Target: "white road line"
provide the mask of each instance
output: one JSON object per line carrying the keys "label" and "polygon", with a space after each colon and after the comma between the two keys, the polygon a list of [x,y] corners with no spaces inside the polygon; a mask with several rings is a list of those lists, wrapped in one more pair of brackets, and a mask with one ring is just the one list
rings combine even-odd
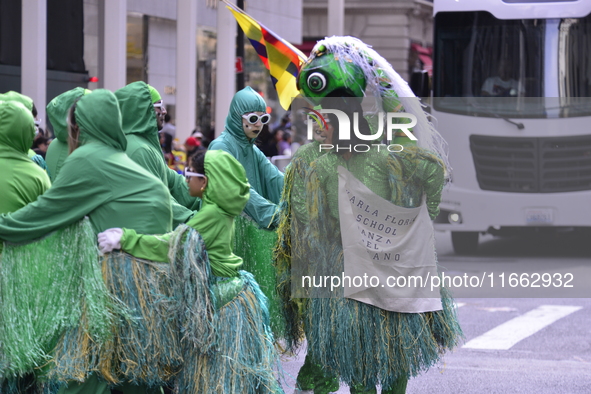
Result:
{"label": "white road line", "polygon": [[506,350],[510,348],[520,341],[534,334],[541,329],[570,314],[583,308],[576,306],[543,305],[522,315],[508,321],[496,327],[482,335],[471,340],[466,343],[462,348],[481,349],[493,349]]}

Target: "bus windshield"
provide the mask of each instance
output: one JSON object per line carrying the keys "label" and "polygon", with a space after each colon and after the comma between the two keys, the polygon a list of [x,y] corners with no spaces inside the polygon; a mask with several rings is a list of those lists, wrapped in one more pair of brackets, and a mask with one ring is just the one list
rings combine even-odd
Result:
{"label": "bus windshield", "polygon": [[435,110],[475,116],[494,117],[533,118],[590,116],[591,112],[591,14],[583,18],[557,19],[531,19],[499,20],[487,11],[470,12],[442,12],[437,14],[435,20],[435,44],[433,85]]}

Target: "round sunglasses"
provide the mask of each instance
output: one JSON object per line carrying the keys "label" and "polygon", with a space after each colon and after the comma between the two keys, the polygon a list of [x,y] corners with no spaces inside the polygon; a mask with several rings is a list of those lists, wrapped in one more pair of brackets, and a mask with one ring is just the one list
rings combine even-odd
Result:
{"label": "round sunglasses", "polygon": [[185,168],[183,172],[184,177],[185,175],[186,180],[188,180],[192,177],[198,177],[203,178],[207,177],[203,174],[199,173],[197,173],[189,171]]}
{"label": "round sunglasses", "polygon": [[263,125],[268,123],[270,121],[271,117],[270,115],[266,113],[262,115],[258,115],[255,113],[252,113],[248,114],[242,115],[243,118],[247,120],[250,124],[256,124],[259,120]]}

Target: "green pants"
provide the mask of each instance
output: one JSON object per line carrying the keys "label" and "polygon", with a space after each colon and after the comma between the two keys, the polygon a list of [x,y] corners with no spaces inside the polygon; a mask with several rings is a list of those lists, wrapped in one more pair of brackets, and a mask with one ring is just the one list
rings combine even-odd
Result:
{"label": "green pants", "polygon": [[[67,387],[63,386],[59,391],[58,394],[111,394],[112,392],[107,383],[98,379],[93,373],[87,380],[81,383],[75,382],[70,382]],[[124,394],[161,394],[162,392],[161,388],[155,388],[149,389],[144,386],[140,386],[127,383],[120,384],[113,389],[113,393],[120,392]]]}
{"label": "green pants", "polygon": [[[405,394],[408,380],[405,376],[400,376],[396,381],[393,386],[387,389],[383,388],[381,392],[383,394]],[[376,388],[371,389],[367,389],[360,385],[353,385],[350,390],[351,394],[373,394],[377,393]]]}
{"label": "green pants", "polygon": [[321,364],[315,363],[309,353],[305,356],[305,361],[298,374],[297,379],[297,388],[300,390],[313,390],[314,394],[326,394],[339,390],[339,381],[337,376],[326,371]]}

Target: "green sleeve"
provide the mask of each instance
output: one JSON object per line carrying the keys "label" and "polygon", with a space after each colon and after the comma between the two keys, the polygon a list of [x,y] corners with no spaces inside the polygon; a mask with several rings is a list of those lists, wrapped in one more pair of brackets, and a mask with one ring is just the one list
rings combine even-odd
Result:
{"label": "green sleeve", "polygon": [[171,202],[173,221],[173,228],[176,228],[179,224],[183,224],[190,220],[193,216],[195,212],[183,206],[177,202],[175,198],[172,195],[170,196]]}
{"label": "green sleeve", "polygon": [[267,194],[266,192],[267,199],[274,203],[278,204],[280,201],[284,183],[284,175],[275,165],[271,163],[261,151],[257,149],[257,158],[259,167],[263,177],[263,182],[266,186]]}
{"label": "green sleeve", "polygon": [[139,258],[145,259],[158,262],[168,262],[169,241],[172,233],[168,233],[161,235],[152,235],[138,234],[135,230],[124,228],[121,240],[121,249],[130,254]]}
{"label": "green sleeve", "polygon": [[[153,148],[143,145],[132,152],[130,156],[135,162],[162,181],[166,186],[170,187],[168,180],[168,168],[164,162],[162,157],[157,154]],[[185,223],[193,216],[194,212],[183,205],[171,194],[171,201],[173,221],[173,227]],[[180,195],[182,193],[176,193]]]}
{"label": "green sleeve", "polygon": [[168,185],[166,167],[162,156],[157,154],[150,146],[143,145],[128,154],[132,160],[162,181],[166,185]]}
{"label": "green sleeve", "polygon": [[262,228],[274,229],[279,219],[276,213],[278,209],[277,205],[280,200],[283,187],[283,174],[258,150],[255,159],[260,170],[262,183],[264,184],[267,192],[268,199],[265,198],[252,187],[250,189],[250,197],[245,207],[244,211]]}
{"label": "green sleeve", "polygon": [[61,170],[60,175],[49,189],[35,201],[13,213],[3,214],[0,218],[0,239],[12,242],[26,242],[40,237],[50,232],[76,222],[92,211],[110,198],[112,192],[109,187],[109,183],[87,158],[79,156],[65,162]]}

